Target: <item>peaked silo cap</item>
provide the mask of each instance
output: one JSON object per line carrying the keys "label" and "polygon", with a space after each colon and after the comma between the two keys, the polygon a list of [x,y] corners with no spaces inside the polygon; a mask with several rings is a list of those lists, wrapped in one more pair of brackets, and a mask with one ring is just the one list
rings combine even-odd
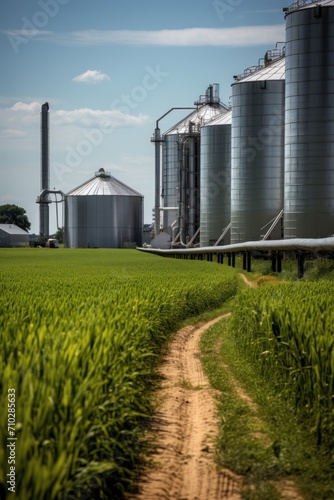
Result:
{"label": "peaked silo cap", "polygon": [[207,104],[201,106],[188,115],[164,133],[164,135],[181,134],[185,134],[189,132],[189,127],[191,123],[198,127],[203,126],[215,117],[215,116],[220,115],[229,111],[229,108],[222,104],[219,104],[214,106]]}
{"label": "peaked silo cap", "polygon": [[231,110],[226,113],[223,113],[214,117],[207,123],[202,127],[221,125],[231,125],[232,119],[232,110]]}
{"label": "peaked silo cap", "polygon": [[233,84],[255,81],[272,80],[285,80],[285,57],[284,55],[266,65],[254,67],[248,69],[242,74],[234,77],[236,81]]}
{"label": "peaked silo cap", "polygon": [[295,1],[292,5],[282,10],[288,14],[288,13],[293,12],[297,10],[301,10],[318,7],[320,6],[325,7],[333,7],[334,5],[334,0],[295,0]]}
{"label": "peaked silo cap", "polygon": [[98,172],[96,172],[94,177],[67,193],[66,196],[98,196],[102,195],[109,196],[134,196],[143,198],[142,194],[128,186],[126,184],[112,176],[101,167]]}

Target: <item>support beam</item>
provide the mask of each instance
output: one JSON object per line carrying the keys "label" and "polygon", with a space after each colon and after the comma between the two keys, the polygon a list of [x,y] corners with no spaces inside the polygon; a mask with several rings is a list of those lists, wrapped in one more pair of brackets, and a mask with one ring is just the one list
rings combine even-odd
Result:
{"label": "support beam", "polygon": [[305,255],[303,252],[299,251],[297,255],[298,267],[298,278],[301,279],[303,278],[304,274],[304,269]]}
{"label": "support beam", "polygon": [[280,273],[282,272],[282,254],[281,252],[277,252],[277,272]]}
{"label": "support beam", "polygon": [[247,251],[247,271],[250,272],[251,272],[251,252],[249,251]]}

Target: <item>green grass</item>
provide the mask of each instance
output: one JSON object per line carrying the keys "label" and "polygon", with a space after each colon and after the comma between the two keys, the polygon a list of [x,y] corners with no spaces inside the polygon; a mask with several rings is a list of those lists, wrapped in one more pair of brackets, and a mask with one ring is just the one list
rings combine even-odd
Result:
{"label": "green grass", "polygon": [[[14,388],[16,396],[16,498],[22,500],[89,498],[119,498],[134,482],[136,469],[149,450],[145,437],[153,407],[151,395],[156,381],[156,365],[168,336],[187,318],[201,316],[204,312],[216,309],[237,292],[238,284],[235,270],[218,267],[206,262],[175,261],[130,250],[95,250],[37,249],[0,250],[0,406],[7,409],[9,388]],[[0,481],[1,497],[6,497],[6,476],[8,469],[6,441],[2,440],[0,448]],[[7,411],[0,413],[1,436],[7,436]]]}
{"label": "green grass", "polygon": [[[224,312],[234,311],[233,318],[216,325],[205,334],[203,344],[205,363],[213,385],[221,391],[222,430],[217,449],[217,459],[221,466],[228,466],[244,477],[243,497],[254,500],[276,500],[283,481],[293,478],[307,499],[334,498],[333,453],[326,431],[332,429],[330,387],[333,382],[329,331],[332,324],[332,283],[320,284],[317,292],[314,283],[291,283],[272,287],[279,276],[270,277],[268,261],[249,275],[262,284],[259,290],[248,290],[237,275],[242,270],[239,260],[235,269],[209,262],[168,259],[131,250],[0,249],[0,408],[8,408],[8,388],[16,389],[16,460],[17,498],[21,500],[72,499],[80,497],[118,499],[136,484],[136,473],[148,455],[149,447],[146,436],[154,406],[153,392],[157,381],[156,370],[170,333],[185,324],[207,321]],[[332,261],[308,261],[304,280],[316,281],[332,275]],[[0,493],[5,498],[5,481],[8,470],[6,441],[2,440],[0,448]],[[235,390],[236,379],[258,405],[250,406]],[[288,336],[294,347],[277,351],[275,331],[286,344]],[[7,411],[0,412],[0,435],[7,436]],[[285,278],[296,275],[296,262],[286,262]],[[302,370],[290,364],[298,353]],[[314,416],[325,407],[325,400],[328,407],[318,420]],[[237,295],[233,305],[227,301]],[[315,444],[321,432],[320,444]]]}
{"label": "green grass", "polygon": [[[292,480],[305,499],[329,499],[334,497],[334,479],[333,468],[334,458],[331,453],[317,447],[307,425],[303,425],[297,415],[292,401],[275,391],[268,371],[265,378],[261,377],[256,365],[249,362],[248,358],[243,356],[235,342],[231,319],[225,319],[205,332],[202,341],[203,362],[213,387],[220,391],[219,406],[221,425],[217,446],[217,461],[220,466],[229,468],[243,478],[243,498],[255,500],[272,500],[285,497],[280,495],[286,482]],[[240,387],[251,398],[252,404],[240,396]]]}

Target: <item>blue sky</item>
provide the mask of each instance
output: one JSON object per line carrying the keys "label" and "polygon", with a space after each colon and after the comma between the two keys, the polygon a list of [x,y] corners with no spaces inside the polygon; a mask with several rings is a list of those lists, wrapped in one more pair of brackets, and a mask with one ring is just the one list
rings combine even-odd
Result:
{"label": "blue sky", "polygon": [[[291,4],[292,0],[126,0],[3,0],[0,5],[0,56],[2,63],[0,86],[0,204],[13,203],[25,208],[32,225],[31,232],[39,233],[39,211],[35,200],[40,191],[40,105],[47,101],[50,105],[50,157],[51,187],[67,192],[89,179],[102,167],[116,177],[144,195],[145,222],[150,222],[154,198],[154,148],[150,141],[157,119],[172,107],[192,105],[211,83],[219,83],[221,100],[228,105],[230,99],[233,76],[256,64],[265,52],[284,40],[284,17],[282,9]],[[188,113],[179,111],[172,113],[159,123],[162,133]],[[50,231],[56,231],[54,203],[50,209]]]}

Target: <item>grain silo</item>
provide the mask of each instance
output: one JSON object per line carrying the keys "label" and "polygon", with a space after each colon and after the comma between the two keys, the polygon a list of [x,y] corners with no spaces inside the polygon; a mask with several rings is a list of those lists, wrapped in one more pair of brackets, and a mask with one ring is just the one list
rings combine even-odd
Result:
{"label": "grain silo", "polygon": [[91,179],[68,193],[65,198],[65,245],[69,248],[86,248],[91,247],[118,248],[140,246],[142,242],[143,222],[143,196],[139,193],[115,178],[101,168]]}
{"label": "grain silo", "polygon": [[334,233],[334,89],[334,0],[312,2],[297,2],[286,10],[286,126],[285,149],[284,238],[318,238],[330,236]]}
{"label": "grain silo", "polygon": [[219,243],[221,245],[230,243],[230,233],[228,229],[231,219],[231,211],[230,207],[231,201],[231,121],[232,111],[214,117],[207,125],[201,127],[200,134],[200,198],[201,202],[200,211],[200,246],[209,246],[215,244],[219,239],[223,235]]}
{"label": "grain silo", "polygon": [[191,113],[163,134],[162,178],[163,218],[163,229],[171,235],[173,244],[185,245],[195,237],[199,229],[200,199],[200,128],[214,117],[228,111],[227,107],[222,104],[219,99],[219,87],[217,83],[209,86],[205,94],[195,103],[197,108]]}
{"label": "grain silo", "polygon": [[[241,75],[234,77],[236,81],[232,86],[231,193],[231,243],[243,242],[268,237],[267,233],[275,219],[283,209],[284,143],[285,74],[285,65],[284,50],[275,49],[266,53],[263,63],[248,69]],[[279,222],[271,232],[269,237],[275,239],[282,238],[281,224]]]}

